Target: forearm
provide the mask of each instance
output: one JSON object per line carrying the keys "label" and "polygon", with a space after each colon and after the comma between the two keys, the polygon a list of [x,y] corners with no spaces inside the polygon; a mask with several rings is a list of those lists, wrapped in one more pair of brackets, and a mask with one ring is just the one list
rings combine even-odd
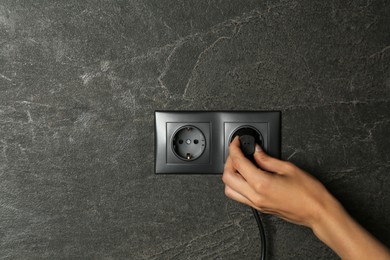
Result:
{"label": "forearm", "polygon": [[368,232],[363,228],[353,219],[349,215],[335,199],[331,197],[328,204],[324,207],[323,207],[317,222],[313,224],[312,228],[317,237],[331,248],[343,259],[374,259],[379,260],[384,259],[390,259],[390,254],[387,248],[379,242]]}

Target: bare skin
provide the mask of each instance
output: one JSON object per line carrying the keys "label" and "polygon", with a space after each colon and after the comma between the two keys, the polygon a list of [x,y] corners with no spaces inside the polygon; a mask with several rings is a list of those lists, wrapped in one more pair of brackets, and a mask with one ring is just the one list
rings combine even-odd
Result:
{"label": "bare skin", "polygon": [[343,259],[372,259],[381,260],[390,259],[390,251],[374,237],[357,223],[343,208],[341,204],[334,198],[320,182],[290,162],[279,160],[269,156],[257,145],[254,157],[258,167],[248,160],[241,151],[239,138],[237,136],[231,144],[222,179],[225,184],[225,195],[232,199],[250,206],[262,212],[272,214],[290,222],[311,228],[316,236],[331,248]]}

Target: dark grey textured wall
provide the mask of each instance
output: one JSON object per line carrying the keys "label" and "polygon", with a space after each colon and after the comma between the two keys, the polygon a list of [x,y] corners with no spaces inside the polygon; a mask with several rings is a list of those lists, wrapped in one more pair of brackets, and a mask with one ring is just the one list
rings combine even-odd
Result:
{"label": "dark grey textured wall", "polygon": [[[282,110],[283,157],[296,163],[316,176],[340,199],[355,218],[389,246],[390,240],[390,1],[373,1],[148,1],[48,1],[0,0],[0,257],[6,259],[255,259],[260,252],[257,228],[248,208],[225,198],[220,176],[154,176],[153,112],[158,109],[179,110]],[[337,257],[306,228],[296,226],[267,215],[265,219],[270,246],[270,256],[274,259],[332,259]]]}

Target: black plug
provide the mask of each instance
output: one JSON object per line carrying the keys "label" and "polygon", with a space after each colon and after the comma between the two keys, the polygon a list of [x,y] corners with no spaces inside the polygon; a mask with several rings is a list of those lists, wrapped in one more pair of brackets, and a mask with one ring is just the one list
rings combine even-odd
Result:
{"label": "black plug", "polygon": [[248,127],[244,127],[239,129],[233,134],[231,142],[236,136],[239,136],[240,142],[240,147],[244,155],[253,162],[254,162],[253,153],[254,155],[255,149],[255,145],[257,144],[262,145],[262,140],[261,136],[257,131],[252,128]]}
{"label": "black plug", "polygon": [[240,147],[243,153],[246,157],[251,158],[253,155],[255,151],[255,145],[256,145],[254,136],[248,135],[243,135],[239,137],[240,141]]}

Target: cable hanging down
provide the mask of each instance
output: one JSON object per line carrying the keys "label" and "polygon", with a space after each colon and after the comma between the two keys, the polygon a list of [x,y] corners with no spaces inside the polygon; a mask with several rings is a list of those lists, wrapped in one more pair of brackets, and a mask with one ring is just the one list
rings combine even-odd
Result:
{"label": "cable hanging down", "polygon": [[263,260],[267,259],[266,258],[266,240],[264,227],[262,221],[258,212],[255,208],[251,207],[253,214],[258,226],[260,236],[261,248],[261,255],[260,259]]}

